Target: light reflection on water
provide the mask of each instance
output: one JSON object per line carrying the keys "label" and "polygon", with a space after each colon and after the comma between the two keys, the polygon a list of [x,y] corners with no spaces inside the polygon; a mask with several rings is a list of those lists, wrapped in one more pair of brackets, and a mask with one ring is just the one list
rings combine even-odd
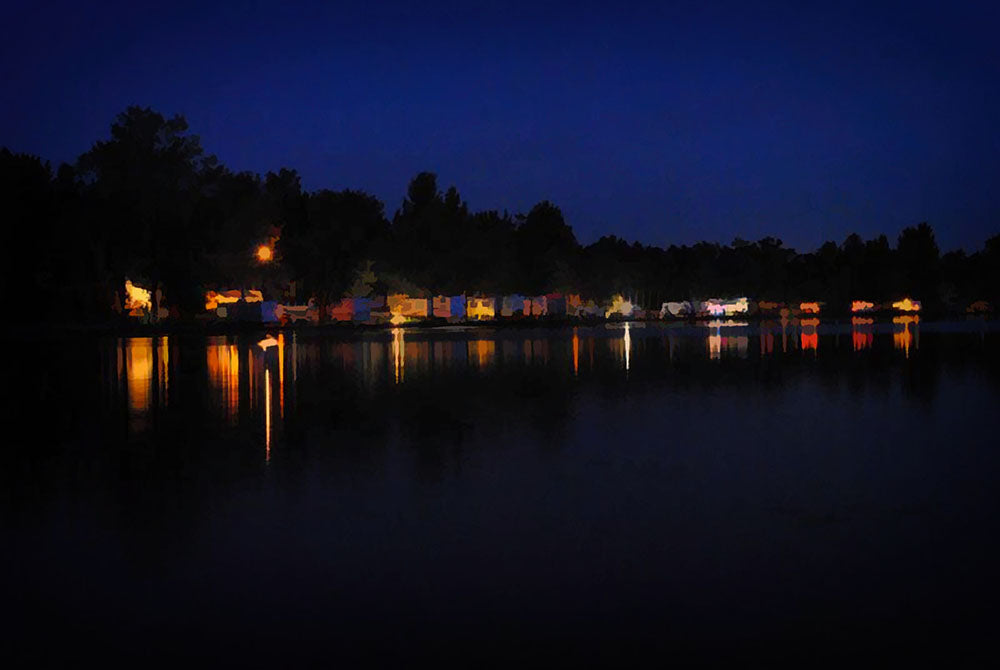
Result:
{"label": "light reflection on water", "polygon": [[[796,349],[818,356],[821,338],[821,319],[813,318],[761,322],[755,325],[731,320],[713,320],[692,328],[625,324],[603,328],[574,327],[570,332],[557,330],[523,336],[514,331],[472,329],[458,333],[440,333],[393,328],[386,333],[362,333],[355,340],[325,343],[321,337],[303,340],[298,333],[276,335],[277,345],[265,351],[247,343],[254,339],[231,336],[208,337],[203,345],[207,385],[218,417],[231,426],[240,422],[241,409],[259,413],[269,459],[276,426],[285,418],[288,377],[295,386],[302,371],[308,368],[310,375],[327,355],[369,391],[438,373],[468,372],[491,373],[498,368],[537,367],[578,378],[595,372],[602,365],[603,355],[595,355],[595,343],[604,338],[608,354],[626,374],[634,369],[636,353],[661,348],[660,358],[653,356],[643,365],[667,365],[697,354],[690,344],[700,338],[705,344],[702,355],[713,361],[749,359],[753,338],[761,359],[775,356],[780,332],[782,355]],[[130,432],[146,431],[152,410],[170,404],[176,348],[166,336],[157,338],[141,337],[118,339],[111,359],[116,375],[114,383],[126,393]],[[852,352],[861,356],[890,333],[894,349],[909,359],[920,349],[919,316],[907,315],[893,318],[890,324],[877,324],[872,318],[852,317],[849,328]],[[835,342],[838,336],[832,330],[828,334]]]}
{"label": "light reflection on water", "polygon": [[481,370],[489,368],[493,364],[495,357],[495,350],[496,342],[492,340],[479,339],[468,343],[468,360],[473,361],[475,366]]}
{"label": "light reflection on water", "polygon": [[[867,611],[863,626],[883,635],[883,603],[909,603],[914,584],[939,584],[905,625],[924,634],[931,624],[924,612],[956,612],[954,593],[975,593],[995,582],[994,485],[1000,467],[990,413],[1000,393],[999,324],[964,323],[965,331],[918,319],[839,321],[823,316],[817,324],[795,319],[737,325],[654,324],[566,329],[480,328],[449,332],[416,328],[339,335],[284,331],[266,351],[257,346],[262,334],[212,338],[178,335],[104,340],[99,374],[78,375],[70,363],[99,366],[93,350],[62,346],[72,357],[41,360],[50,370],[15,370],[38,398],[37,429],[62,420],[63,434],[45,434],[11,451],[5,494],[7,574],[24,585],[15,602],[39,602],[75,621],[81,612],[128,617],[177,638],[236,619],[228,634],[234,639],[277,609],[311,603],[298,617],[274,619],[282,640],[296,640],[318,610],[343,612],[343,619],[316,621],[322,639],[355,621],[379,621],[401,602],[406,608],[392,626],[412,626],[434,601],[429,633],[456,636],[468,612],[486,611],[482,631],[509,616],[531,615],[527,627],[543,631],[557,617],[608,615],[574,640],[599,636],[627,612],[624,639],[667,602],[677,618],[647,624],[654,635],[698,616],[682,634],[693,639],[732,627],[780,646],[789,620],[837,624],[831,646]],[[944,623],[989,622],[991,596],[981,609]],[[136,631],[109,625],[102,644],[135,637]],[[731,602],[761,604],[729,619]],[[60,396],[51,391],[60,379],[69,386]],[[99,378],[108,392],[90,394]],[[803,593],[816,601],[803,611]]]}
{"label": "light reflection on water", "polygon": [[219,399],[224,410],[226,419],[231,423],[235,423],[238,416],[239,404],[240,364],[238,347],[235,340],[231,342],[225,337],[211,337],[206,347],[206,356],[209,385]]}
{"label": "light reflection on water", "polygon": [[169,402],[170,378],[170,346],[168,336],[155,338],[147,337],[119,338],[116,343],[117,378],[115,382],[125,387],[129,414],[129,429],[134,432],[143,432],[147,427],[148,416],[155,403],[156,407],[166,407]]}
{"label": "light reflection on water", "polygon": [[856,352],[871,348],[874,340],[873,325],[873,319],[864,317],[852,317],[852,342],[853,350]]}
{"label": "light reflection on water", "polygon": [[817,318],[808,318],[800,320],[800,325],[801,347],[803,351],[810,350],[815,352],[818,348],[819,340],[817,329],[821,320]]}
{"label": "light reflection on water", "polygon": [[709,331],[707,342],[709,358],[713,360],[721,360],[725,351],[726,357],[735,356],[741,358],[746,358],[749,348],[749,337],[743,333],[743,329],[748,327],[749,323],[730,320],[713,320],[705,324]]}
{"label": "light reflection on water", "polygon": [[911,346],[918,350],[919,346],[919,316],[907,316],[898,316],[893,318],[893,339],[895,348],[904,351],[905,357],[909,359]]}

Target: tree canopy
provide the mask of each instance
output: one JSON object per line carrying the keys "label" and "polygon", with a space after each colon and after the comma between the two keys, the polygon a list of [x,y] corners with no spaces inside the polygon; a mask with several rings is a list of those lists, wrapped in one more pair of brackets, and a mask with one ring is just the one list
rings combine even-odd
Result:
{"label": "tree canopy", "polygon": [[[53,168],[41,158],[0,149],[0,172],[8,245],[7,282],[24,301],[58,306],[61,319],[99,320],[107,317],[126,277],[148,288],[162,286],[169,302],[186,314],[201,308],[205,289],[258,288],[280,299],[293,282],[300,293],[328,302],[345,295],[402,289],[421,294],[573,292],[601,300],[619,292],[639,304],[656,308],[662,301],[737,294],[775,301],[818,300],[841,306],[856,298],[880,301],[911,295],[932,307],[947,309],[983,299],[996,303],[1000,296],[1000,234],[973,253],[940,251],[931,224],[924,222],[901,230],[893,247],[885,234],[866,241],[855,233],[809,252],[795,251],[773,237],[658,247],[607,235],[582,246],[557,204],[542,200],[525,213],[471,210],[454,184],[443,189],[434,173],[415,174],[399,207],[389,216],[382,201],[358,189],[304,191],[297,171],[283,167],[263,175],[231,171],[205,150],[182,116],[167,117],[151,109],[131,106],[113,119],[109,134],[72,163]],[[264,264],[254,256],[261,244],[273,251],[273,260]],[[36,318],[49,318],[51,311],[35,310]]]}

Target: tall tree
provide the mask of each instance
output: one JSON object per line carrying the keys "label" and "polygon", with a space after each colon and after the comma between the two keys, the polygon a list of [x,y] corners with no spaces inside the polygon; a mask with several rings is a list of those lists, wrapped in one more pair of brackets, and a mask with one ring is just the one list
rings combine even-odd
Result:
{"label": "tall tree", "polygon": [[177,299],[192,309],[202,301],[187,280],[198,254],[197,243],[199,237],[192,217],[202,170],[215,164],[215,158],[204,154],[198,136],[187,134],[188,124],[182,116],[167,118],[148,108],[133,106],[118,116],[111,127],[111,139],[99,141],[78,159],[78,167],[91,204],[91,220],[107,251],[108,273],[117,284],[127,275],[142,277],[154,288],[161,279],[176,291],[187,288]]}
{"label": "tall tree", "polygon": [[897,247],[898,266],[904,283],[903,290],[925,301],[930,301],[936,298],[935,293],[939,271],[939,249],[931,226],[924,221],[917,226],[904,228],[899,237]]}
{"label": "tall tree", "polygon": [[567,268],[575,266],[579,246],[571,227],[565,223],[561,210],[549,201],[542,201],[534,206],[522,220],[517,230],[516,239],[524,290],[531,293],[539,293],[556,288],[564,290],[573,288],[569,286],[555,286],[553,282],[557,270],[564,273]]}
{"label": "tall tree", "polygon": [[359,261],[371,257],[383,244],[389,232],[382,203],[376,198],[363,192],[350,190],[338,191],[322,190],[309,195],[306,200],[306,217],[288,217],[277,246],[281,256],[290,266],[306,293],[316,295],[321,307],[338,298],[349,288],[354,280]]}

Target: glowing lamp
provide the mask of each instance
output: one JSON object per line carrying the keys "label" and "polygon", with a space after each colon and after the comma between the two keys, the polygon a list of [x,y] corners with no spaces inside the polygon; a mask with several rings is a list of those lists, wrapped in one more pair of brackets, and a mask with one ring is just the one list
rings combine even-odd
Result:
{"label": "glowing lamp", "polygon": [[262,245],[257,248],[256,252],[256,256],[259,262],[270,262],[273,258],[273,251],[268,245]]}

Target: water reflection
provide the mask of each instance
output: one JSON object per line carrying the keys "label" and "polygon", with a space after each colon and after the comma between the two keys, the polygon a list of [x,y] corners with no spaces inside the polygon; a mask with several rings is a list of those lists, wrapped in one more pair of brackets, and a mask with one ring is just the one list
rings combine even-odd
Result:
{"label": "water reflection", "polygon": [[235,423],[238,416],[239,406],[239,354],[237,344],[228,342],[226,337],[210,337],[206,350],[206,359],[209,383],[221,405],[224,415],[229,422]]}
{"label": "water reflection", "polygon": [[722,340],[721,331],[717,329],[716,331],[709,334],[707,343],[709,355],[709,358],[713,360],[717,360],[721,358],[721,354]]}
{"label": "water reflection", "polygon": [[169,401],[170,385],[170,353],[169,338],[165,336],[157,338],[143,337],[119,339],[116,346],[117,370],[117,379],[125,386],[129,418],[129,428],[135,432],[140,432],[147,427],[150,410],[155,406],[166,407]]}
{"label": "water reflection", "polygon": [[774,332],[778,326],[772,321],[762,321],[760,325],[760,355],[763,357],[773,354],[775,338]]}
{"label": "water reflection", "polygon": [[391,330],[394,379],[395,384],[400,384],[403,380],[405,373],[405,353],[403,329],[396,327]]}
{"label": "water reflection", "polygon": [[[459,356],[459,349],[453,341],[438,341],[433,343],[431,354],[432,353],[434,365],[442,369],[450,369],[461,365],[467,358]],[[461,346],[461,353],[467,354],[466,348]]]}
{"label": "water reflection", "polygon": [[893,336],[894,348],[898,350],[903,350],[906,358],[909,358],[911,345],[915,348],[919,350],[919,315],[898,316],[893,318]]}
{"label": "water reflection", "polygon": [[[300,367],[311,384],[318,366],[329,361],[368,395],[379,392],[380,387],[420,381],[429,376],[469,370],[487,373],[499,368],[510,372],[526,365],[545,369],[546,376],[559,377],[551,361],[576,379],[584,368],[593,371],[610,364],[631,374],[644,371],[635,355],[644,347],[663,347],[665,356],[672,361],[699,346],[711,361],[748,357],[750,337],[758,337],[760,358],[774,356],[780,331],[782,353],[799,348],[818,357],[820,318],[811,317],[802,319],[763,320],[756,324],[725,319],[710,320],[695,330],[686,326],[667,327],[626,323],[610,328],[574,327],[570,332],[532,333],[529,338],[515,331],[492,330],[425,332],[394,328],[388,332],[344,341],[282,333],[268,338],[268,348],[257,347],[257,337],[245,342],[234,336],[208,337],[203,348],[211,405],[228,424],[237,424],[249,411],[257,426],[266,428],[265,449],[269,457],[276,433],[286,415],[286,404],[294,395]],[[168,406],[175,394],[176,344],[166,337],[119,338],[116,345],[107,349],[108,378],[116,380],[109,396],[127,416],[130,433],[147,430],[155,408]],[[850,320],[851,351],[858,353],[872,349],[877,341],[892,335],[893,347],[907,358],[919,347],[919,315],[898,315],[880,328],[873,317],[855,316]],[[846,333],[846,327],[833,323],[830,330]]]}
{"label": "water reflection", "polygon": [[279,382],[279,412],[281,417],[284,418],[284,356],[285,340],[283,332],[278,334],[277,341],[278,370]]}
{"label": "water reflection", "polygon": [[578,330],[575,326],[573,329],[572,343],[573,357],[573,368],[574,376],[578,376],[579,364],[579,341]]}
{"label": "water reflection", "polygon": [[630,357],[632,342],[631,343],[630,327],[630,323],[626,322],[625,324],[623,340],[624,348],[624,354],[625,370],[629,372],[630,366]]}
{"label": "water reflection", "polygon": [[477,368],[481,370],[489,368],[493,364],[495,353],[496,342],[493,340],[480,339],[468,342],[468,360],[474,362]]}
{"label": "water reflection", "polygon": [[270,371],[265,367],[265,433],[265,460],[270,462],[271,434],[271,415],[272,411],[271,394],[271,380]]}
{"label": "water reflection", "polygon": [[801,347],[803,351],[810,350],[817,351],[819,342],[818,333],[816,329],[820,322],[818,318],[808,318],[800,320],[800,329]]}
{"label": "water reflection", "polygon": [[732,354],[740,358],[746,358],[749,348],[749,336],[735,333],[723,335],[723,328],[744,328],[750,325],[745,322],[713,320],[705,324],[710,330],[707,340],[708,353],[711,360],[720,360],[724,352],[727,356]]}
{"label": "water reflection", "polygon": [[126,364],[129,406],[130,412],[134,415],[143,415],[150,409],[152,394],[153,368],[152,338],[132,338],[127,341],[126,352]]}
{"label": "water reflection", "polygon": [[534,338],[536,339],[525,339],[522,344],[523,359],[525,365],[531,365],[536,363],[547,364],[549,355],[549,339]]}
{"label": "water reflection", "polygon": [[852,346],[854,351],[860,351],[871,348],[874,338],[873,327],[873,319],[864,317],[853,317],[851,322],[852,326]]}
{"label": "water reflection", "polygon": [[[97,376],[77,371],[97,362],[88,342],[64,344],[74,358],[42,348],[42,370],[16,369],[40,396],[29,417],[40,432],[62,420],[61,432],[11,444],[3,514],[15,602],[46,601],[29,616],[60,622],[93,605],[109,625],[98,644],[166,623],[191,610],[199,619],[166,632],[176,638],[229,621],[226,637],[240,637],[251,622],[313,598],[316,611],[342,613],[342,619],[322,622],[306,611],[306,629],[327,637],[359,618],[366,626],[391,610],[403,613],[389,624],[402,628],[435,609],[425,631],[482,639],[457,616],[483,611],[482,627],[529,608],[525,629],[592,616],[596,637],[624,612],[629,637],[651,602],[673,606],[668,620],[649,623],[653,634],[718,611],[698,640],[753,621],[751,610],[732,612],[725,602],[761,604],[759,611],[788,610],[788,617],[746,635],[764,645],[832,624],[834,646],[861,626],[885,633],[885,603],[905,602],[914,587],[955,571],[959,580],[930,590],[941,595],[914,614],[913,629],[921,633],[938,624],[927,613],[938,608],[963,627],[973,617],[955,615],[956,594],[989,583],[998,553],[990,542],[992,486],[1000,472],[990,437],[991,410],[998,400],[997,323],[958,334],[914,318],[850,323],[822,316],[821,352],[798,356],[800,322],[790,330],[789,355],[780,354],[778,324],[707,328],[688,323],[631,325],[627,332],[601,328],[367,332],[355,334],[300,332],[298,358],[281,346],[259,351],[259,337],[140,339],[103,342],[110,403],[83,404]],[[367,649],[386,634],[381,625],[367,638],[349,628],[335,643]],[[206,574],[210,583],[201,607],[191,609],[187,586]],[[277,620],[281,639],[297,639],[304,617]],[[239,403],[239,426],[226,426],[217,398]],[[140,441],[126,429],[132,414],[147,415],[151,427]],[[758,334],[766,359],[734,360]],[[879,352],[855,353],[845,336],[856,331],[867,350],[872,332]],[[279,418],[283,367],[294,360],[302,376],[285,369],[286,419]],[[619,570],[608,591],[579,593]],[[132,625],[117,615],[157,610]],[[705,355],[711,336],[720,361]],[[78,548],[75,560],[49,560]],[[255,547],[267,560],[245,560]],[[730,590],[705,603],[720,585]],[[875,613],[858,625],[857,612]],[[549,365],[538,365],[547,345]],[[918,325],[925,339],[917,352]]]}

